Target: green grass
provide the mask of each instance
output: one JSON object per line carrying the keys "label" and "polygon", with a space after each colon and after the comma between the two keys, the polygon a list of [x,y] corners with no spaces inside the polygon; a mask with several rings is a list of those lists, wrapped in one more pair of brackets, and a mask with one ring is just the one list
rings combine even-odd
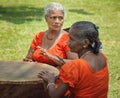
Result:
{"label": "green grass", "polygon": [[[66,9],[67,14],[65,20],[63,27],[63,28],[71,26],[71,24],[75,22],[75,21],[86,20],[93,22],[99,26],[100,36],[101,41],[102,39],[104,49],[104,53],[106,54],[108,58],[109,68],[110,77],[109,86],[109,90],[108,97],[111,98],[120,98],[120,66],[119,68],[120,62],[119,58],[120,50],[120,32],[119,34],[120,28],[120,1],[118,0],[53,0],[59,2],[63,4]],[[32,39],[37,32],[48,29],[46,23],[44,19],[44,6],[52,0],[4,0],[0,0],[0,60],[22,60],[22,59],[26,54]]]}

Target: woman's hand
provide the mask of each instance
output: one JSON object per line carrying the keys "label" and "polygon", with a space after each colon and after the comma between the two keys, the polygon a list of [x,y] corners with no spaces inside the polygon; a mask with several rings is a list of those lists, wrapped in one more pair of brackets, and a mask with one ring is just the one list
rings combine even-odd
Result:
{"label": "woman's hand", "polygon": [[50,54],[46,51],[47,50],[39,46],[36,47],[41,50],[40,54],[42,54],[46,56]]}
{"label": "woman's hand", "polygon": [[34,62],[34,60],[32,58],[33,52],[34,54],[34,49],[31,47],[30,47],[26,57],[22,60],[28,62]]}
{"label": "woman's hand", "polygon": [[45,81],[49,83],[55,83],[55,79],[54,74],[47,71],[41,71],[38,75],[38,77],[43,79]]}
{"label": "woman's hand", "polygon": [[28,59],[27,57],[22,60],[28,62],[33,62],[33,60],[29,58]]}
{"label": "woman's hand", "polygon": [[63,65],[64,64],[65,64],[64,60],[60,57],[56,55],[57,56],[54,56],[47,52],[46,49],[41,48],[43,47],[38,46],[37,49],[38,47],[41,51],[40,54],[42,54],[47,57],[54,62],[59,66]]}

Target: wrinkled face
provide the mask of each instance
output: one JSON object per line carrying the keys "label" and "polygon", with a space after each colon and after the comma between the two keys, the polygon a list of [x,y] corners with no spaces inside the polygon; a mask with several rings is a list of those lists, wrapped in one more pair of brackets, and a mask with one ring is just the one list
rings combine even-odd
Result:
{"label": "wrinkled face", "polygon": [[51,30],[59,31],[61,28],[63,24],[64,20],[64,15],[62,11],[58,10],[53,10],[55,11],[50,11],[49,15],[46,16],[46,21],[48,25],[48,28]]}
{"label": "wrinkled face", "polygon": [[70,48],[71,53],[72,52],[76,52],[77,53],[83,50],[82,40],[81,42],[80,39],[77,37],[76,33],[77,31],[73,29],[74,30],[70,30],[69,39],[68,44]]}

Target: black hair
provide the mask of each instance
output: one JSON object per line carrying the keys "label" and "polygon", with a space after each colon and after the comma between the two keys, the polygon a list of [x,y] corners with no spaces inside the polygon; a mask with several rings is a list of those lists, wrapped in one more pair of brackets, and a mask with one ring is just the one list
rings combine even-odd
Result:
{"label": "black hair", "polygon": [[63,30],[69,33],[69,31],[70,27],[66,28],[63,29]]}
{"label": "black hair", "polygon": [[71,28],[75,30],[77,34],[76,35],[80,40],[83,39],[88,39],[90,41],[90,45],[88,47],[92,52],[96,54],[100,52],[99,51],[101,44],[99,37],[98,27],[93,23],[88,21],[80,21],[75,23],[74,23]]}

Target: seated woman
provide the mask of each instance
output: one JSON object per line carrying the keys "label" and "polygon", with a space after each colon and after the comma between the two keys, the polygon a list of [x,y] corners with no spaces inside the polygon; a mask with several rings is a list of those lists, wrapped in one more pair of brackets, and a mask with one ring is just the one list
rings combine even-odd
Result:
{"label": "seated woman", "polygon": [[45,19],[48,26],[48,30],[42,31],[37,33],[32,41],[30,48],[27,55],[23,60],[24,61],[34,61],[44,63],[48,63],[46,64],[52,65],[56,67],[56,66],[60,65],[60,66],[69,61],[73,59],[78,58],[78,55],[74,53],[71,52],[69,48],[67,43],[69,38],[69,34],[65,31],[61,29],[64,21],[65,12],[64,7],[59,3],[53,2],[49,4],[45,7]]}
{"label": "seated woman", "polygon": [[71,26],[69,34],[70,38],[68,43],[70,48],[70,51],[77,53],[79,57],[79,59],[73,60],[63,65],[60,70],[60,74],[59,79],[60,79],[60,83],[56,89],[55,86],[55,78],[53,74],[46,71],[41,71],[38,76],[39,77],[48,82],[47,89],[48,87],[48,92],[50,96],[50,98],[62,98],[69,88],[74,97],[72,98],[107,98],[108,88],[108,81],[109,77],[107,60],[106,56],[101,52],[99,52],[100,44],[99,36],[98,31],[95,25],[95,24],[92,23],[87,21],[81,21],[75,23]]}

